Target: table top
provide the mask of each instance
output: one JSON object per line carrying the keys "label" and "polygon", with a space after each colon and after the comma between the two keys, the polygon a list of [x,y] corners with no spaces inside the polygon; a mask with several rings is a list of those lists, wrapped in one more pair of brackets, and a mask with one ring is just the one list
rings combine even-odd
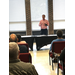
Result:
{"label": "table top", "polygon": [[[33,35],[21,36],[22,38],[29,37],[48,37],[53,36],[57,36],[57,34],[53,34],[51,35]],[[63,36],[65,35],[64,33]]]}

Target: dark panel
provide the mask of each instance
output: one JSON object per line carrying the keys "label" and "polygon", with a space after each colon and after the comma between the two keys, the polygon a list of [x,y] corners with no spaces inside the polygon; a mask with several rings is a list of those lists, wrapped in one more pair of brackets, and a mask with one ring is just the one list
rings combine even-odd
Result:
{"label": "dark panel", "polygon": [[26,31],[22,32],[10,32],[10,34],[14,33],[15,34],[20,34],[21,36],[25,36],[26,35]]}
{"label": "dark panel", "polygon": [[[10,32],[10,35],[12,33],[16,34],[20,34],[21,36],[25,36],[26,35],[26,31],[22,31],[24,32]],[[32,35],[40,35],[41,32],[39,30],[37,31],[32,31]],[[62,33],[65,34],[65,29],[60,29],[64,32]],[[58,30],[54,30],[54,34],[56,34],[56,31]]]}

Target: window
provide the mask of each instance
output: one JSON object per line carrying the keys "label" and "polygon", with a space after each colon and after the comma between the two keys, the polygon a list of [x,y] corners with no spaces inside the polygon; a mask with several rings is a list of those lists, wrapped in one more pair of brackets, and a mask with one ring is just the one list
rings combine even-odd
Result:
{"label": "window", "polygon": [[18,31],[25,31],[26,29],[26,23],[12,23],[8,24],[10,25],[10,30],[11,32]]}
{"label": "window", "polygon": [[53,15],[54,25],[54,29],[65,29],[65,0],[53,0]]}
{"label": "window", "polygon": [[31,4],[31,15],[32,27],[32,31],[36,30],[40,30],[39,23],[39,22],[42,18],[42,15],[45,14],[46,16],[47,21],[48,19],[48,0],[36,0],[38,1],[34,0],[30,0]]}
{"label": "window", "polygon": [[25,23],[26,19],[25,8],[25,0],[9,0],[9,23],[10,31],[26,31],[26,21]]}

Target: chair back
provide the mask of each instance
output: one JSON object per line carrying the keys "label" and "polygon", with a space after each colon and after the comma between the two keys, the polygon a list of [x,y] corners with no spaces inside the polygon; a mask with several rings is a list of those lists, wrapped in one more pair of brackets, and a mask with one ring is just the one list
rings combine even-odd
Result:
{"label": "chair back", "polygon": [[27,48],[29,53],[29,47],[28,43],[22,43],[17,45],[25,45]]}
{"label": "chair back", "polygon": [[53,42],[52,47],[52,52],[59,53],[61,53],[61,50],[63,50],[65,46],[65,41],[60,41],[56,42]]}
{"label": "chair back", "polygon": [[30,53],[19,53],[19,59],[24,62],[28,62],[27,63],[29,62],[32,63],[32,57]]}

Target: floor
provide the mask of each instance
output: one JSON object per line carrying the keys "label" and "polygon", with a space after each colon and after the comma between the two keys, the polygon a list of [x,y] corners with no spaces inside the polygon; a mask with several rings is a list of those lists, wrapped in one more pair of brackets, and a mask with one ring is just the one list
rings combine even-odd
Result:
{"label": "floor", "polygon": [[[42,47],[38,52],[36,49],[36,43],[34,43],[33,47],[33,51],[28,51],[31,53],[32,59],[32,63],[35,67],[39,75],[57,75],[57,64],[54,64],[54,70],[52,70],[52,66],[50,65],[49,64],[49,49],[50,45],[49,45]],[[59,75],[62,75],[62,72],[59,68]]]}

